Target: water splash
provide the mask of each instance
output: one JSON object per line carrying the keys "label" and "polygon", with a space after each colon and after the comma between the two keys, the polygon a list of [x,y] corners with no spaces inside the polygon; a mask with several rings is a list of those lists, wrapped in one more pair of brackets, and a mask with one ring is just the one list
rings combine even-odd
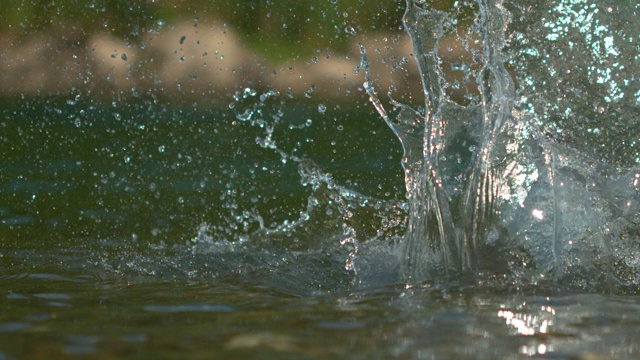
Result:
{"label": "water splash", "polygon": [[[334,291],[354,283],[354,279],[374,279],[367,274],[377,273],[382,276],[367,284],[387,284],[396,281],[397,276],[381,267],[379,256],[367,266],[360,259],[362,243],[369,241],[386,244],[397,239],[404,226],[406,207],[402,201],[376,199],[360,193],[349,186],[343,185],[307,155],[314,150],[298,139],[310,137],[323,122],[310,120],[300,115],[302,110],[289,105],[278,93],[271,91],[262,94],[250,88],[235,94],[232,109],[233,116],[224,117],[236,135],[243,134],[243,140],[252,150],[238,149],[232,154],[234,161],[220,166],[218,202],[207,200],[210,207],[219,206],[214,216],[203,216],[203,222],[187,238],[171,239],[150,245],[121,243],[108,244],[96,251],[94,263],[115,273],[148,275],[172,278],[209,278],[220,279],[235,278],[266,283],[294,292]],[[273,186],[274,179],[283,172],[288,182],[281,185],[286,194],[282,197]],[[356,258],[359,262],[357,267],[353,265]]]}
{"label": "water splash", "polygon": [[[606,79],[596,90],[570,85],[568,78],[556,89],[544,91],[555,78],[557,62],[541,73],[536,61],[553,46],[547,44],[549,33],[560,31],[547,20],[523,20],[527,4],[494,0],[458,1],[448,10],[427,2],[408,0],[403,22],[413,45],[425,99],[423,106],[413,107],[390,98],[391,108],[377,96],[364,45],[359,69],[366,75],[363,87],[377,111],[402,143],[407,202],[381,200],[361,194],[342,184],[310,158],[292,133],[318,130],[316,122],[301,116],[275,91],[260,93],[250,87],[236,93],[228,106],[234,135],[243,127],[241,140],[269,154],[258,160],[236,148],[232,163],[217,168],[222,174],[220,202],[222,209],[200,226],[185,250],[184,244],[175,248],[159,246],[157,251],[121,251],[103,256],[114,271],[220,278],[237,275],[290,285],[295,289],[328,289],[354,285],[373,286],[395,283],[415,284],[463,273],[510,273],[519,279],[552,279],[588,290],[621,287],[636,292],[640,281],[638,170],[614,157],[600,156],[577,145],[591,138],[585,134],[604,133],[605,125],[595,125],[584,105],[570,108],[559,122],[556,100],[574,91],[591,102],[598,97],[590,93],[606,89],[610,104],[604,107],[595,100],[593,107],[600,117],[611,114],[608,109],[632,98],[636,90],[633,76],[622,80],[616,73],[605,79],[607,62],[622,60],[627,48],[619,47],[617,37],[601,42],[608,51],[585,51],[582,60],[598,57],[598,67],[590,70],[595,82]],[[301,186],[294,205],[260,187],[260,173],[277,183],[279,168],[293,168]],[[337,107],[314,103],[313,114],[326,120]],[[615,124],[633,134],[632,109],[626,105],[627,115]],[[586,132],[569,131],[577,115],[588,119]],[[552,4],[565,1],[544,1],[546,8],[555,9]],[[311,86],[305,98],[311,99],[315,89]],[[630,84],[627,92],[615,84]],[[554,42],[570,34],[559,33]],[[571,104],[562,98],[559,103],[566,107]]]}
{"label": "water splash", "polygon": [[[366,90],[374,107],[400,140],[404,149],[403,165],[409,209],[407,232],[400,244],[400,281],[413,284],[445,275],[482,271],[507,271],[541,278],[550,277],[569,285],[590,289],[638,286],[640,278],[635,259],[638,252],[638,170],[613,167],[547,135],[550,121],[546,114],[535,111],[541,104],[530,101],[532,84],[536,82],[535,73],[525,73],[526,67],[520,65],[518,74],[507,68],[519,58],[513,52],[513,41],[527,41],[528,34],[514,33],[513,14],[518,5],[497,0],[459,1],[449,10],[441,10],[423,1],[408,0],[403,21],[413,46],[425,96],[424,108],[417,110],[391,99],[395,117],[393,121],[376,93],[370,78],[365,48],[361,48]],[[464,78],[455,78],[445,69],[442,54],[452,50],[452,43],[462,48],[459,60],[451,70],[464,70]],[[529,81],[528,86],[518,86],[515,79]],[[587,29],[596,35],[601,28]],[[608,56],[620,55],[616,52],[608,51]]]}

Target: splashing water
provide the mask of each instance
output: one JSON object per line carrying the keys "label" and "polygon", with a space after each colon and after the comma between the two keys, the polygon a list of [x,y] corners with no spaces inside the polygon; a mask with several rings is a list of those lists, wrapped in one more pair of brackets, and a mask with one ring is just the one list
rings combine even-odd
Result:
{"label": "splashing water", "polygon": [[[335,180],[309,157],[301,142],[291,141],[291,132],[316,132],[312,119],[301,123],[295,109],[276,91],[259,92],[250,88],[237,92],[228,108],[236,114],[231,124],[237,134],[239,127],[254,145],[268,153],[268,160],[241,158],[251,168],[247,180],[241,175],[241,163],[220,166],[225,189],[220,198],[219,222],[201,224],[186,251],[167,248],[148,256],[133,250],[100,256],[103,267],[121,272],[178,274],[219,278],[241,274],[296,291],[345,288],[354,284],[367,287],[399,282],[411,285],[462,274],[497,276],[508,281],[536,283],[548,279],[574,288],[636,292],[640,281],[640,198],[638,191],[640,155],[636,149],[640,84],[631,74],[640,70],[632,55],[637,52],[635,38],[603,25],[616,23],[606,8],[589,3],[564,0],[544,1],[532,16],[525,1],[478,0],[457,2],[448,10],[421,0],[408,0],[403,22],[411,41],[425,98],[424,104],[416,108],[389,97],[390,107],[378,97],[364,46],[359,47],[363,58],[359,67],[365,75],[363,89],[369,94],[371,103],[402,144],[406,201],[382,200],[359,193]],[[286,168],[294,168],[302,188],[294,199],[303,199],[302,204],[277,204],[283,197],[266,198],[256,168],[271,177]],[[332,108],[322,102],[314,112],[326,117]],[[567,59],[557,46],[564,41],[560,48],[575,54]]]}
{"label": "splashing water", "polygon": [[[415,50],[411,56],[401,36],[385,34],[384,41],[370,41],[367,26],[354,20],[359,1],[327,1],[348,10],[333,13],[305,2],[283,22],[273,1],[260,5],[272,14],[258,23],[289,35],[300,14],[316,15],[299,21],[312,30],[320,15],[330,33],[306,66],[293,71],[261,64],[261,75],[255,75],[230,51],[211,52],[204,68],[200,44],[221,45],[202,19],[137,29],[134,37],[144,42],[152,35],[171,39],[170,61],[153,55],[157,69],[184,67],[190,72],[172,93],[167,77],[144,64],[142,44],[105,57],[122,62],[129,71],[107,81],[101,78],[98,65],[82,55],[72,57],[93,90],[74,90],[70,100],[63,95],[1,99],[0,140],[0,280],[4,289],[0,322],[0,359],[48,356],[145,357],[145,353],[190,357],[316,357],[491,358],[639,358],[638,296],[600,295],[593,291],[640,294],[639,137],[640,74],[638,3],[586,0],[505,0],[408,0],[404,24]],[[338,80],[292,82],[290,78],[330,66],[329,53],[340,66]],[[362,42],[360,57],[337,53],[336,35]],[[70,54],[59,40],[47,45],[39,39],[34,49],[50,49],[55,64]],[[110,84],[128,87],[138,74],[156,85],[112,93]],[[219,64],[243,79],[218,89]],[[413,76],[419,88],[401,89],[398,80]],[[361,87],[342,80],[355,67]],[[389,97],[379,96],[383,84],[393,84]],[[11,71],[21,81],[32,84],[23,71]],[[76,38],[66,26],[60,40]],[[282,51],[276,42],[262,41],[275,51]],[[414,56],[420,72],[407,67]],[[106,104],[92,97],[99,88]],[[24,56],[41,57],[29,50]]]}
{"label": "splashing water", "polygon": [[[614,19],[600,14],[613,11],[593,2],[547,1],[535,12],[543,14],[540,18],[529,17],[526,5],[498,0],[458,1],[452,9],[440,10],[424,1],[408,0],[403,22],[412,42],[425,96],[424,108],[415,109],[391,99],[395,117],[393,121],[375,91],[370,77],[365,49],[361,46],[364,86],[374,107],[400,140],[404,149],[403,165],[409,211],[406,235],[399,243],[400,281],[413,284],[445,275],[482,271],[511,273],[529,277],[557,279],[561,283],[585,289],[637,288],[640,278],[637,257],[640,246],[640,197],[637,192],[640,174],[635,161],[605,154],[604,149],[589,150],[589,137],[574,128],[576,118],[605,127],[633,129],[638,123],[637,99],[633,95],[639,84],[634,77],[623,78],[618,71],[614,77],[604,66],[635,68],[633,40],[603,25],[607,20],[612,24]],[[559,52],[554,44],[577,33],[585,38],[568,41],[566,51],[574,54],[569,62],[588,64],[559,73],[563,66],[562,53],[550,58],[547,53]],[[576,95],[598,104],[594,114],[565,99]],[[579,82],[578,76],[594,78],[591,89]],[[562,110],[558,105],[565,106],[564,118],[552,113]],[[602,118],[605,106],[609,115],[624,119]],[[454,58],[449,72],[444,57]],[[628,135],[619,142],[636,143]],[[555,14],[555,22],[547,20],[547,14]],[[570,79],[571,70],[581,73]]]}

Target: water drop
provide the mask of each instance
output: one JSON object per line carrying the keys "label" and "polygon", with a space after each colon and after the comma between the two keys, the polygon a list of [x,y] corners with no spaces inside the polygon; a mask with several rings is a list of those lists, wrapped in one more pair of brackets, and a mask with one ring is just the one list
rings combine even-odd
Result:
{"label": "water drop", "polygon": [[625,262],[627,266],[632,267],[636,267],[640,266],[640,252],[636,250],[637,251],[633,251],[625,257]]}
{"label": "water drop", "polygon": [[315,92],[316,88],[315,85],[312,84],[309,89],[305,92],[305,97],[310,98],[312,97],[312,93]]}
{"label": "water drop", "polygon": [[321,113],[325,113],[326,111],[326,105],[325,105],[322,103],[318,105],[318,111]]}
{"label": "water drop", "polygon": [[247,87],[246,89],[245,87],[243,94],[243,98],[245,99],[249,97],[253,97],[257,95],[257,91],[251,88]]}
{"label": "water drop", "polygon": [[181,35],[180,42],[179,40],[180,45],[184,44],[185,39],[186,41],[186,37],[184,34],[182,37]]}
{"label": "water drop", "polygon": [[345,28],[345,32],[353,36],[356,36],[357,34],[356,30],[350,25]]}
{"label": "water drop", "polygon": [[161,153],[164,153],[166,149],[167,148],[163,145],[162,145],[158,147],[158,151]]}
{"label": "water drop", "polygon": [[127,61],[127,56],[124,52],[121,56],[121,58],[123,61]]}

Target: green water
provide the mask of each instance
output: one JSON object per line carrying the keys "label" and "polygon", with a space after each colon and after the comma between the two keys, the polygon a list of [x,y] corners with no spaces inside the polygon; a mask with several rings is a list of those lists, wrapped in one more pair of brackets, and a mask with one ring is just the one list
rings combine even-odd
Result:
{"label": "green water", "polygon": [[[640,350],[640,303],[637,297],[573,293],[550,286],[510,281],[500,274],[484,274],[476,278],[444,279],[407,290],[401,286],[364,287],[356,285],[353,272],[345,269],[350,244],[340,245],[345,221],[361,240],[373,237],[391,208],[375,213],[362,204],[349,222],[333,208],[319,206],[300,227],[265,235],[265,230],[300,218],[311,196],[322,202],[337,201],[332,192],[303,185],[298,164],[256,144],[255,137],[264,138],[266,127],[237,120],[238,110],[155,104],[151,102],[75,103],[62,99],[3,101],[0,123],[0,290],[0,359],[46,358],[463,358],[636,358]],[[363,193],[369,201],[389,205],[404,198],[399,145],[363,99],[362,106],[348,110],[332,108],[321,114],[316,105],[302,102],[260,107],[262,117],[273,127],[272,137],[281,151],[313,160],[338,185]]]}
{"label": "green water", "polygon": [[[0,211],[3,237],[14,239],[12,246],[29,248],[37,236],[38,248],[71,244],[77,239],[134,238],[142,243],[159,242],[180,243],[196,235],[198,227],[203,221],[223,225],[234,210],[248,210],[263,215],[266,227],[296,217],[307,202],[308,190],[300,184],[297,163],[283,163],[276,152],[256,145],[256,138],[265,136],[265,129],[236,120],[236,115],[243,111],[156,105],[150,102],[101,104],[90,102],[69,105],[66,99],[29,101],[4,101],[2,113],[1,183],[2,187]],[[362,106],[351,111],[329,110],[323,114],[317,112],[315,105],[295,104],[288,108],[274,131],[273,136],[283,150],[309,157],[339,182],[372,196],[389,199],[402,198],[402,177],[397,165],[400,151],[392,135],[378,120],[364,101]],[[255,230],[254,223],[247,229],[230,230],[228,241]],[[280,111],[280,104],[261,110],[267,120]],[[304,126],[308,120],[311,125],[303,129],[291,128]]]}

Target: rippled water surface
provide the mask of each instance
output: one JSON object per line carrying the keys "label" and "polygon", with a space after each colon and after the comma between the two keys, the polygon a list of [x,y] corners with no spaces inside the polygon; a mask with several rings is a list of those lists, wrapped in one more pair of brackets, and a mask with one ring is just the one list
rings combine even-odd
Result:
{"label": "rippled water surface", "polygon": [[73,355],[92,358],[219,358],[459,358],[464,359],[545,357],[567,359],[632,359],[637,357],[640,332],[639,302],[637,298],[591,294],[577,294],[542,288],[498,289],[476,283],[444,282],[414,289],[388,288],[308,294],[294,293],[259,280],[240,277],[217,280],[180,277],[167,279],[150,276],[116,276],[87,269],[73,270],[64,265],[74,256],[37,257],[33,252],[3,256],[3,264],[24,262],[28,258],[28,266],[4,272],[0,281],[3,288],[0,349],[2,358],[66,358]]}

